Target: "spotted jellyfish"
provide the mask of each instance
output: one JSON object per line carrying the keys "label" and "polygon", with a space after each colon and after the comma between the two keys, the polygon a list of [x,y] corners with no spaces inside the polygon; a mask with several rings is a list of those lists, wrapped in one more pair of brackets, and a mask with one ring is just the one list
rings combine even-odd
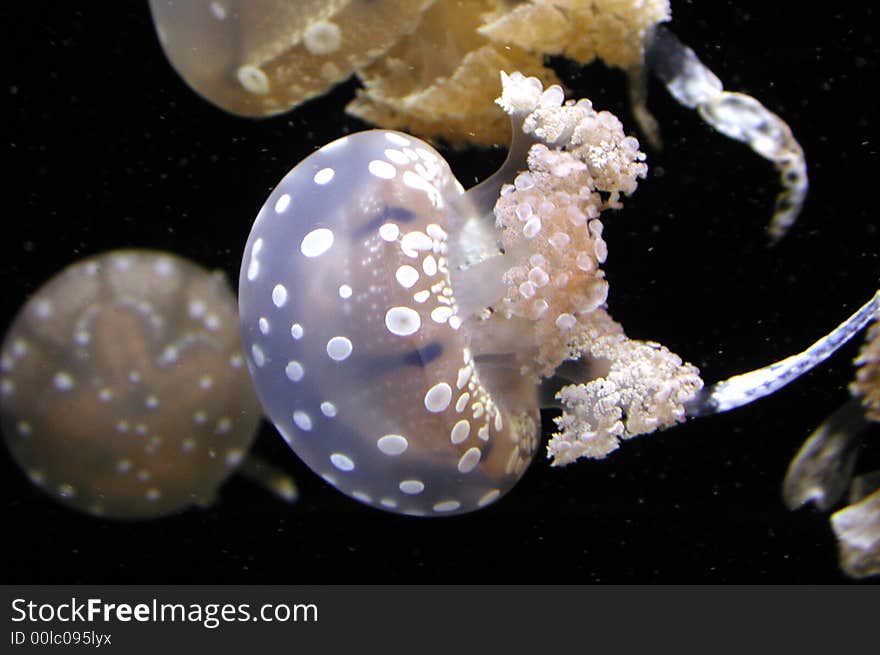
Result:
{"label": "spotted jellyfish", "polygon": [[171,64],[191,88],[210,102],[234,114],[245,116],[266,116],[283,112],[311,97],[322,94],[332,85],[350,76],[353,70],[367,64],[383,54],[403,33],[414,29],[422,12],[431,0],[215,0],[150,0],[149,4],[158,38]]}
{"label": "spotted jellyfish", "polygon": [[782,237],[797,218],[807,194],[808,180],[804,154],[785,121],[747,94],[725,91],[720,79],[663,24],[671,20],[670,0],[518,0],[458,0],[454,3],[425,0],[299,0],[149,0],[159,40],[172,65],[195,91],[224,110],[243,116],[272,116],[328,91],[333,85],[355,73],[363,86],[346,111],[376,125],[453,143],[499,144],[507,142],[507,116],[493,102],[498,70],[516,70],[539,78],[547,86],[560,82],[554,70],[545,64],[550,54],[585,66],[596,60],[627,72],[634,117],[654,147],[660,148],[659,127],[647,108],[647,75],[656,75],[680,104],[697,111],[704,121],[723,134],[745,143],[779,170],[782,187],[768,231],[774,241]]}
{"label": "spotted jellyfish", "polygon": [[871,423],[880,422],[880,322],[875,321],[868,331],[866,341],[856,358],[857,374],[850,387],[852,398],[837,410],[810,435],[791,462],[783,484],[783,498],[789,509],[795,509],[811,503],[820,511],[828,511],[845,504],[831,515],[831,526],[838,540],[840,566],[847,575],[858,578],[880,574],[880,471],[864,472],[855,475],[860,446],[869,441],[868,433]]}
{"label": "spotted jellyfish", "polygon": [[618,208],[646,174],[645,156],[617,118],[584,100],[566,102],[560,86],[544,89],[538,78],[502,74],[501,107],[510,115],[514,135],[507,161],[495,175],[465,193],[440,154],[423,141],[395,131],[377,130],[348,135],[322,148],[294,168],[275,188],[256,218],[245,249],[239,285],[240,313],[247,364],[264,409],[292,449],[330,484],[359,501],[394,512],[427,516],[468,512],[498,500],[516,484],[538,449],[539,389],[563,410],[546,451],[556,465],[609,455],[625,439],[674,425],[690,416],[726,411],[774,391],[823,359],[862,326],[880,302],[880,293],[832,334],[790,360],[707,387],[696,368],[659,344],[629,339],[605,309],[609,285],[601,268],[608,254],[600,212]]}
{"label": "spotted jellyfish", "polygon": [[[212,502],[220,484],[244,463],[246,470],[264,470],[261,465],[244,461],[262,413],[251,389],[241,353],[236,302],[225,278],[169,253],[140,250],[120,250],[79,261],[50,279],[22,307],[5,337],[0,358],[0,415],[5,441],[14,459],[34,484],[65,505],[95,515],[119,518],[153,517]],[[280,492],[286,485],[289,497],[295,489],[287,482],[266,472]]]}

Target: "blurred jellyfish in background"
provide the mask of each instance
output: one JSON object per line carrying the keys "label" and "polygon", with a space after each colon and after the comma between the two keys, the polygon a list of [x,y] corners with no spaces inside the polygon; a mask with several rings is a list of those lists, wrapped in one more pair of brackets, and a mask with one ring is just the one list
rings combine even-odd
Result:
{"label": "blurred jellyfish in background", "polygon": [[659,127],[647,108],[647,72],[656,75],[680,104],[698,111],[703,120],[728,137],[744,142],[778,169],[782,186],[768,233],[777,241],[796,220],[807,194],[808,182],[804,153],[785,122],[747,94],[726,92],[720,80],[661,23],[671,20],[670,0],[459,0],[452,2],[425,0],[149,0],[158,38],[171,64],[198,94],[236,116],[275,116],[327,91],[354,72],[363,86],[346,109],[350,114],[385,128],[398,129],[429,140],[438,138],[454,145],[508,143],[507,116],[493,103],[499,70],[515,70],[540,79],[545,86],[561,83],[545,59],[552,54],[582,65],[598,60],[627,72],[634,115],[649,143],[660,147]]}
{"label": "blurred jellyfish in background", "polygon": [[871,424],[880,421],[880,322],[875,321],[868,331],[866,341],[855,362],[857,369],[856,377],[850,388],[853,398],[830,416],[806,441],[790,464],[783,486],[783,499],[792,510],[811,502],[819,510],[828,511],[844,502],[846,506],[831,514],[831,524],[839,543],[840,564],[845,573],[854,577],[880,576],[880,470],[855,475],[860,448],[877,435],[869,435]]}
{"label": "blurred jellyfish in background", "polygon": [[244,462],[262,414],[252,391],[241,354],[235,297],[222,273],[212,273],[172,254],[142,250],[120,250],[89,258],[69,266],[42,286],[19,311],[2,345],[0,413],[5,441],[17,463],[35,485],[66,505],[94,515],[128,519],[154,517],[213,502],[221,483]]}

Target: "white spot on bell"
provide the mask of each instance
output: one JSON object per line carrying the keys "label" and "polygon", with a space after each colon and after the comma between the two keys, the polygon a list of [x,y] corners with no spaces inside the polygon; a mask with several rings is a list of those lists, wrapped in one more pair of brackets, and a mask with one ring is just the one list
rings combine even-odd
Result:
{"label": "white spot on bell", "polygon": [[288,378],[289,379],[294,382],[298,382],[304,377],[304,369],[300,362],[291,359],[285,367],[285,372]]}
{"label": "white spot on bell", "polygon": [[342,41],[342,35],[340,27],[333,22],[321,20],[313,23],[308,26],[303,36],[303,43],[310,54],[318,56],[325,56],[337,51],[341,47]]}
{"label": "white spot on bell", "polygon": [[475,469],[481,458],[481,453],[480,448],[472,447],[463,454],[458,463],[457,467],[459,472],[464,474],[469,473]]}
{"label": "white spot on bell", "polygon": [[265,95],[269,93],[270,89],[270,83],[268,78],[264,71],[257,67],[252,65],[247,65],[240,67],[237,71],[237,78],[239,82],[246,91],[255,95]]}
{"label": "white spot on bell", "polygon": [[408,442],[406,438],[400,435],[394,434],[388,434],[377,440],[377,446],[380,451],[386,455],[391,456],[397,456],[405,452],[408,446]]}
{"label": "white spot on bell", "polygon": [[396,271],[395,276],[399,284],[405,288],[409,289],[417,283],[420,277],[418,271],[413,267],[409,265],[402,265]]}
{"label": "white spot on bell", "polygon": [[372,160],[368,165],[368,169],[371,174],[377,178],[389,180],[394,178],[396,176],[397,172],[396,168],[391,164],[382,160]]}
{"label": "white spot on bell", "polygon": [[286,303],[288,298],[288,294],[287,290],[285,286],[281,284],[276,284],[272,292],[272,300],[274,305],[279,308],[283,307]]}
{"label": "white spot on bell", "polygon": [[302,240],[301,245],[301,252],[307,257],[313,258],[322,255],[333,245],[334,239],[333,233],[330,229],[324,228],[318,228],[308,233]]}
{"label": "white spot on bell", "polygon": [[408,495],[416,495],[422,493],[425,487],[424,483],[419,480],[411,479],[409,480],[404,480],[400,482],[399,487],[400,491]]}
{"label": "white spot on bell", "polygon": [[251,349],[252,355],[253,360],[256,366],[260,368],[264,366],[266,361],[265,354],[261,348],[257,344],[253,344]]}
{"label": "white spot on bell", "polygon": [[460,508],[461,505],[459,501],[455,500],[449,500],[445,501],[439,502],[432,507],[435,512],[441,513],[454,511]]}
{"label": "white spot on bell", "polygon": [[409,256],[415,256],[416,251],[429,251],[433,249],[433,240],[426,233],[419,231],[411,231],[404,235],[401,241],[401,249]]}
{"label": "white spot on bell", "polygon": [[330,456],[331,463],[338,469],[342,471],[347,472],[354,470],[355,465],[352,459],[346,455],[339,453],[332,453]]}
{"label": "white spot on bell", "polygon": [[412,143],[410,140],[401,134],[395,132],[387,131],[385,134],[386,140],[393,144],[397,146],[404,147],[408,146]]}
{"label": "white spot on bell", "polygon": [[341,336],[336,336],[329,340],[326,347],[326,351],[329,357],[335,361],[343,361],[349,357],[353,348],[352,343],[348,338]]}
{"label": "white spot on bell", "polygon": [[314,175],[313,180],[315,184],[322,186],[327,184],[332,181],[335,175],[334,169],[328,167],[320,170]]}
{"label": "white spot on bell", "polygon": [[437,272],[438,268],[437,263],[433,255],[429,255],[424,258],[422,268],[426,275],[430,276],[434,276]]}
{"label": "white spot on bell", "polygon": [[305,412],[300,410],[296,410],[293,414],[293,420],[297,427],[304,431],[311,431],[312,427],[312,421],[310,416]]}
{"label": "white spot on bell", "polygon": [[274,209],[276,213],[281,214],[288,208],[290,204],[291,198],[289,194],[285,193],[276,201]]}
{"label": "white spot on bell", "polygon": [[436,384],[429,389],[424,398],[424,402],[426,409],[431,412],[436,413],[443,412],[450,404],[452,396],[452,390],[449,384],[442,382]]}
{"label": "white spot on bell", "polygon": [[459,444],[466,440],[470,433],[470,424],[468,420],[462,419],[457,422],[453,427],[450,433],[450,439],[453,444]]}
{"label": "white spot on bell", "polygon": [[382,239],[387,242],[393,242],[398,238],[400,230],[396,224],[392,223],[384,223],[379,229],[379,234]]}
{"label": "white spot on bell", "polygon": [[452,316],[453,312],[452,308],[445,306],[440,306],[431,311],[431,316],[432,320],[437,323],[444,324]]}
{"label": "white spot on bell", "polygon": [[421,320],[419,314],[413,308],[398,306],[388,310],[385,317],[385,323],[389,332],[398,336],[407,336],[417,333],[421,326]]}

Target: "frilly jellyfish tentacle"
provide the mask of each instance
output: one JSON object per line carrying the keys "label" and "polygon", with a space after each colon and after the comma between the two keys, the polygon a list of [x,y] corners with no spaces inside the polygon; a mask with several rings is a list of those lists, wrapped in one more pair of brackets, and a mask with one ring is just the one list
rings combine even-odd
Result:
{"label": "frilly jellyfish tentacle", "polygon": [[[764,107],[760,102],[745,94],[725,91],[719,78],[701,62],[692,50],[680,42],[674,34],[663,26],[656,26],[647,40],[645,65],[661,79],[678,102],[689,108],[696,108],[704,120],[721,133],[733,139],[746,143],[758,154],[773,163],[779,172],[782,189],[778,196],[768,233],[773,242],[781,239],[796,220],[804,204],[809,186],[804,152],[784,120]],[[638,109],[644,98],[644,89],[630,90]],[[633,80],[637,86],[640,80]]]}

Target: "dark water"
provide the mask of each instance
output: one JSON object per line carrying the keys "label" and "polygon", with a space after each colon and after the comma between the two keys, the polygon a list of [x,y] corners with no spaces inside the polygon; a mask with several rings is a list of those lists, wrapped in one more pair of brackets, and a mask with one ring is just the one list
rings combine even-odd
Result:
{"label": "dark water", "polygon": [[[227,484],[216,506],[153,522],[119,523],[90,518],[59,507],[30,485],[4,452],[0,453],[6,582],[434,582],[838,582],[836,546],[824,515],[784,510],[779,490],[788,461],[814,426],[846,399],[854,345],[824,367],[760,404],[630,442],[607,460],[552,470],[540,456],[510,496],[487,510],[458,518],[423,520],[387,515],[351,502],[305,469],[267,425],[256,448],[298,479],[302,500],[287,507],[240,479]],[[867,3],[826,3],[807,10],[802,2],[673,3],[673,28],[723,80],[727,88],[749,92],[788,121],[808,156],[812,189],[802,220],[777,248],[768,249],[764,232],[777,186],[772,166],[713,132],[654,85],[650,103],[662,125],[666,149],[649,153],[650,175],[623,212],[606,220],[611,312],[632,337],[658,340],[699,366],[709,381],[768,363],[801,349],[834,326],[869,297],[880,278],[880,228],[876,208],[878,144],[873,123],[878,113],[876,15]],[[156,42],[145,2],[48,3],[36,0],[0,10],[5,55],[3,233],[0,243],[1,327],[4,331],[27,296],[58,270],[79,258],[118,247],[167,249],[237,278],[241,252],[252,221],[273,185],[298,161],[328,140],[365,127],[340,111],[354,90],[351,84],[286,116],[260,122],[229,117],[196,97],[173,73]],[[574,94],[613,111],[630,127],[623,75],[596,65],[586,70],[564,69]],[[504,155],[499,151],[470,151],[448,157],[464,186],[488,174]]]}

